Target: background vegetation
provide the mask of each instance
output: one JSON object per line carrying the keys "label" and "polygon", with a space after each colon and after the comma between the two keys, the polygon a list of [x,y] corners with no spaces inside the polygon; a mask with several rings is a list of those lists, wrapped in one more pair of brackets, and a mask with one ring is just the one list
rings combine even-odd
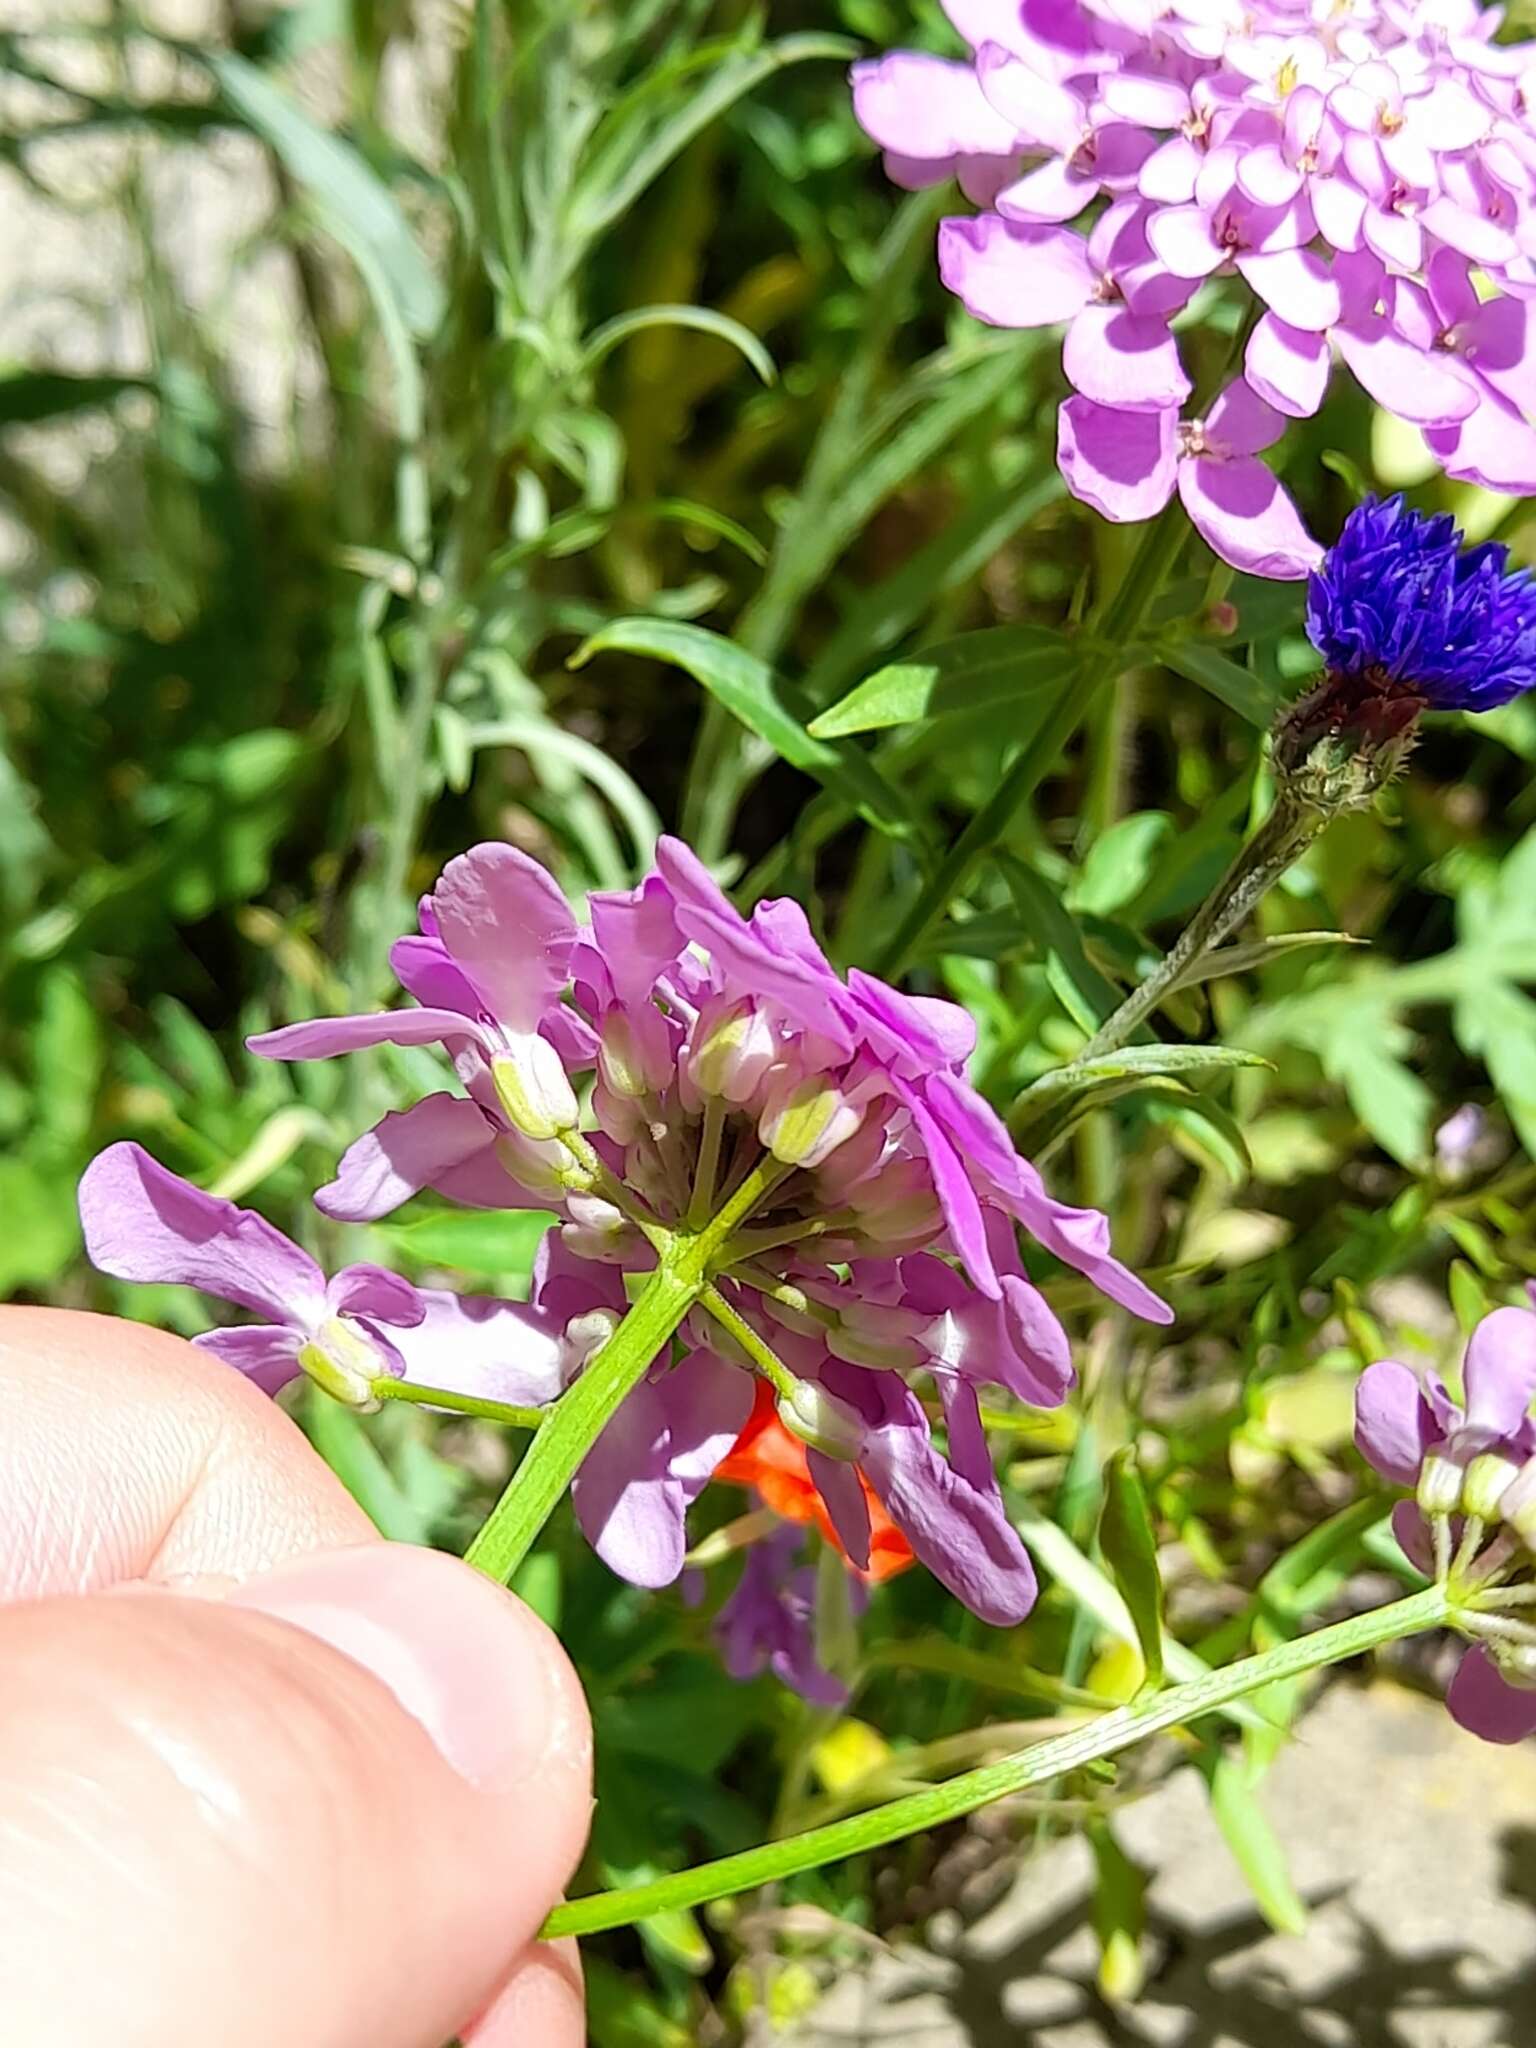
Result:
{"label": "background vegetation", "polygon": [[[843,71],[862,47],[950,41],[928,1],[538,0],[133,12],[115,3],[0,31],[8,298],[0,345],[0,1295],[106,1307],[195,1330],[193,1297],[105,1284],[82,1265],[72,1191],[91,1153],[124,1135],[334,1256],[387,1255],[417,1273],[516,1288],[533,1250],[528,1219],[416,1205],[369,1234],[325,1224],[307,1200],[368,1114],[434,1086],[431,1058],[406,1052],[290,1070],[249,1059],[245,1032],[386,993],[385,947],[444,858],[480,836],[508,836],[550,862],[573,895],[635,878],[660,827],[683,830],[739,891],[800,896],[843,964],[909,959],[911,982],[967,1002],[981,1026],[977,1081],[1003,1107],[1071,1054],[1214,881],[1264,792],[1259,733],[1310,668],[1298,587],[1235,579],[1193,541],[1138,640],[1138,662],[1017,809],[995,800],[1057,699],[1094,661],[1080,622],[1122,581],[1136,542],[1064,497],[1054,465],[1055,337],[979,329],[938,288],[931,237],[946,196],[893,194],[850,118]],[[985,1752],[1083,1686],[1112,1697],[1137,1683],[1135,1637],[1094,1549],[1104,1458],[1134,1442],[1153,1491],[1173,1638],[1225,1657],[1359,1597],[1394,1555],[1347,1433],[1358,1365],[1395,1347],[1447,1352],[1463,1326],[1536,1270],[1536,835],[1536,713],[1440,724],[1385,803],[1338,826],[1271,902],[1232,973],[1179,999],[1175,1034],[1228,1048],[1197,1069],[1017,1116],[1057,1188],[1110,1210],[1118,1248],[1180,1306],[1172,1336],[1087,1319],[1088,1289],[1051,1277],[1082,1338],[1080,1396],[1061,1416],[1011,1416],[1000,1434],[1011,1497],[1052,1585],[1027,1627],[1000,1638],[913,1573],[877,1595],[851,1716],[833,1724],[774,1687],[723,1678],[700,1610],[618,1585],[561,1523],[521,1587],[562,1629],[595,1697],[602,1795],[587,1882],[624,1882],[858,1804]],[[593,1944],[593,2035],[600,2048],[765,2036],[859,1954],[857,1930],[895,1933],[1060,1827],[1086,1826],[1099,1858],[1106,1989],[1135,1994],[1139,1880],[1114,1845],[1113,1810],[1172,1755],[759,1898]],[[389,1534],[462,1544],[508,1466],[501,1438],[400,1412],[366,1423],[317,1403],[306,1425]],[[1363,488],[1394,485],[1536,552],[1536,521],[1516,505],[1443,483],[1340,376],[1325,412],[1287,435],[1286,479],[1325,538]],[[1261,1778],[1296,1700],[1194,1754],[1261,1906],[1281,1926],[1302,1914],[1263,1818]],[[869,737],[810,740],[804,723],[899,657],[938,646],[936,660],[884,676]],[[1208,373],[1238,315],[1215,295],[1184,346]],[[968,860],[952,901],[922,892],[962,833]],[[697,1512],[699,1536],[744,1505],[721,1488]],[[1284,942],[1323,930],[1369,941],[1354,952]],[[1434,1134],[1466,1102],[1465,1145]]]}

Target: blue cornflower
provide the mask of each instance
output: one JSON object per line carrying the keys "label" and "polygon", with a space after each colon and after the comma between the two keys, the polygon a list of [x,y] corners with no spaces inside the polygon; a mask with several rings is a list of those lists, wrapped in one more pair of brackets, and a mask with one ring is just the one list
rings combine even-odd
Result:
{"label": "blue cornflower", "polygon": [[1308,580],[1307,629],[1335,681],[1354,682],[1375,697],[1414,697],[1430,708],[1484,711],[1504,703],[1536,685],[1536,582],[1529,571],[1506,572],[1507,548],[1491,541],[1466,549],[1450,515],[1427,516],[1407,508],[1400,493],[1385,501],[1366,499],[1348,517],[1337,541]]}

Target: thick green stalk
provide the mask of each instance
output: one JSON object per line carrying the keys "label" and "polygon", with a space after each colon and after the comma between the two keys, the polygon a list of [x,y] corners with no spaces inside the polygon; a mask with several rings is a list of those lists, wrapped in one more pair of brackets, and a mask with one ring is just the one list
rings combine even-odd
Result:
{"label": "thick green stalk", "polygon": [[1152,1735],[1202,1717],[1272,1683],[1287,1680],[1444,1623],[1452,1610],[1448,1591],[1438,1584],[1371,1613],[1349,1619],[1102,1715],[1079,1728],[963,1774],[933,1789],[900,1798],[870,1811],[640,1885],[595,1895],[558,1907],[541,1930],[546,1937],[587,1934],[633,1923],[668,1910],[685,1909],[788,1877],[946,1823],[1011,1794],[1024,1791],[1119,1752]]}

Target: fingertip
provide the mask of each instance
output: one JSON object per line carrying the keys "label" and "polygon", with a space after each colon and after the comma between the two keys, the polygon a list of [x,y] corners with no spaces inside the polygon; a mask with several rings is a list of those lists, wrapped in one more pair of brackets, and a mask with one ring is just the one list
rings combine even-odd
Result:
{"label": "fingertip", "polygon": [[487,2010],[460,2034],[464,2048],[545,2048],[583,2048],[585,2004],[581,1964],[574,1940],[535,1944],[519,1962],[509,1980]]}

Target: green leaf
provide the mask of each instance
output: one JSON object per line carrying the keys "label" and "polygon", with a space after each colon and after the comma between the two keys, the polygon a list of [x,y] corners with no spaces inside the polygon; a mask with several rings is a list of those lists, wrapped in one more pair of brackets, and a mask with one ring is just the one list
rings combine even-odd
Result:
{"label": "green leaf", "polygon": [[428,1210],[405,1221],[376,1226],[380,1232],[397,1250],[425,1263],[486,1276],[528,1275],[541,1238],[557,1219],[544,1210],[481,1210],[445,1208]]}
{"label": "green leaf", "polygon": [[1020,624],[979,630],[944,641],[876,672],[810,724],[812,737],[826,739],[901,725],[917,720],[1005,706],[1033,693],[1061,685],[1084,662],[1087,651],[1082,643],[1048,627]]}
{"label": "green leaf", "polygon": [[1191,640],[1177,640],[1160,644],[1157,656],[1167,667],[1199,685],[1254,726],[1265,729],[1272,724],[1284,700],[1281,693],[1216,649]]}
{"label": "green leaf", "polygon": [[55,1170],[43,1171],[21,1155],[0,1156],[0,1215],[5,1221],[0,1236],[0,1300],[21,1288],[37,1290],[50,1286],[77,1255],[80,1238],[72,1182]]}
{"label": "green leaf", "polygon": [[445,296],[393,194],[351,144],[315,124],[273,79],[235,53],[215,52],[203,54],[231,111],[269,145],[310,201],[335,239],[388,282],[409,333],[422,340],[435,333],[445,310]]}
{"label": "green leaf", "polygon": [[773,359],[757,335],[740,322],[714,309],[686,304],[659,304],[628,311],[602,324],[587,338],[582,355],[583,368],[590,371],[631,335],[659,326],[677,326],[707,333],[728,343],[739,351],[766,386],[774,383],[777,375]]}
{"label": "green leaf", "polygon": [[1096,1876],[1092,1913],[1095,1934],[1100,1946],[1099,1986],[1103,1996],[1111,2004],[1131,2003],[1140,1995],[1146,1975],[1143,1945],[1146,1926],[1147,1873],[1122,1850],[1107,1819],[1095,1816],[1084,1828],[1094,1857]]}
{"label": "green leaf", "polygon": [[1180,980],[1179,987],[1191,987],[1233,974],[1257,970],[1293,952],[1324,946],[1369,946],[1370,940],[1353,934],[1329,931],[1308,931],[1281,934],[1221,947],[1203,955]]}
{"label": "green leaf", "polygon": [[1157,850],[1174,828],[1170,814],[1154,811],[1133,814],[1120,819],[1100,835],[1091,846],[1068,893],[1068,904],[1073,911],[1108,917],[1138,897],[1153,872]]}
{"label": "green leaf", "polygon": [[1090,1109],[1101,1107],[1153,1081],[1180,1081],[1188,1075],[1225,1069],[1268,1067],[1270,1062],[1252,1052],[1215,1045],[1176,1046],[1155,1044],[1126,1047],[1087,1061],[1077,1061],[1040,1077],[1016,1098],[1007,1119],[1014,1136],[1037,1146],[1058,1135],[1064,1122],[1074,1122]]}
{"label": "green leaf", "polygon": [[1241,1750],[1206,1748],[1200,1765],[1207,1782],[1212,1814],[1266,1921],[1279,1932],[1297,1934],[1306,1930],[1308,1912],[1290,1877],[1285,1854],[1257,1797],[1255,1768]]}
{"label": "green leaf", "polygon": [[1155,1533],[1133,1448],[1126,1446],[1112,1455],[1106,1465],[1104,1501],[1099,1524],[1099,1543],[1134,1624],[1146,1674],[1146,1687],[1154,1689],[1164,1682],[1163,1599]]}
{"label": "green leaf", "polygon": [[627,618],[611,622],[587,640],[570,659],[569,667],[580,667],[601,651],[621,651],[650,656],[683,668],[736,718],[790,763],[845,799],[872,825],[894,837],[910,840],[919,837],[919,822],[903,794],[883,778],[864,753],[847,743],[835,744],[812,737],[791,707],[789,687],[768,665],[720,635],[690,624],[643,618]]}
{"label": "green leaf", "polygon": [[143,377],[111,374],[78,375],[57,371],[23,370],[0,375],[0,425],[24,424],[60,418],[78,411],[105,407],[129,391],[156,391],[155,383]]}
{"label": "green leaf", "polygon": [[425,1545],[430,1539],[430,1518],[394,1477],[361,1416],[311,1386],[307,1388],[303,1424],[316,1449],[384,1537],[396,1541]]}
{"label": "green leaf", "polygon": [[1033,938],[1046,967],[1047,979],[1058,1000],[1079,1029],[1090,1037],[1120,1004],[1120,991],[1089,958],[1080,929],[1049,884],[1030,865],[1004,852],[997,859],[1022,923]]}

